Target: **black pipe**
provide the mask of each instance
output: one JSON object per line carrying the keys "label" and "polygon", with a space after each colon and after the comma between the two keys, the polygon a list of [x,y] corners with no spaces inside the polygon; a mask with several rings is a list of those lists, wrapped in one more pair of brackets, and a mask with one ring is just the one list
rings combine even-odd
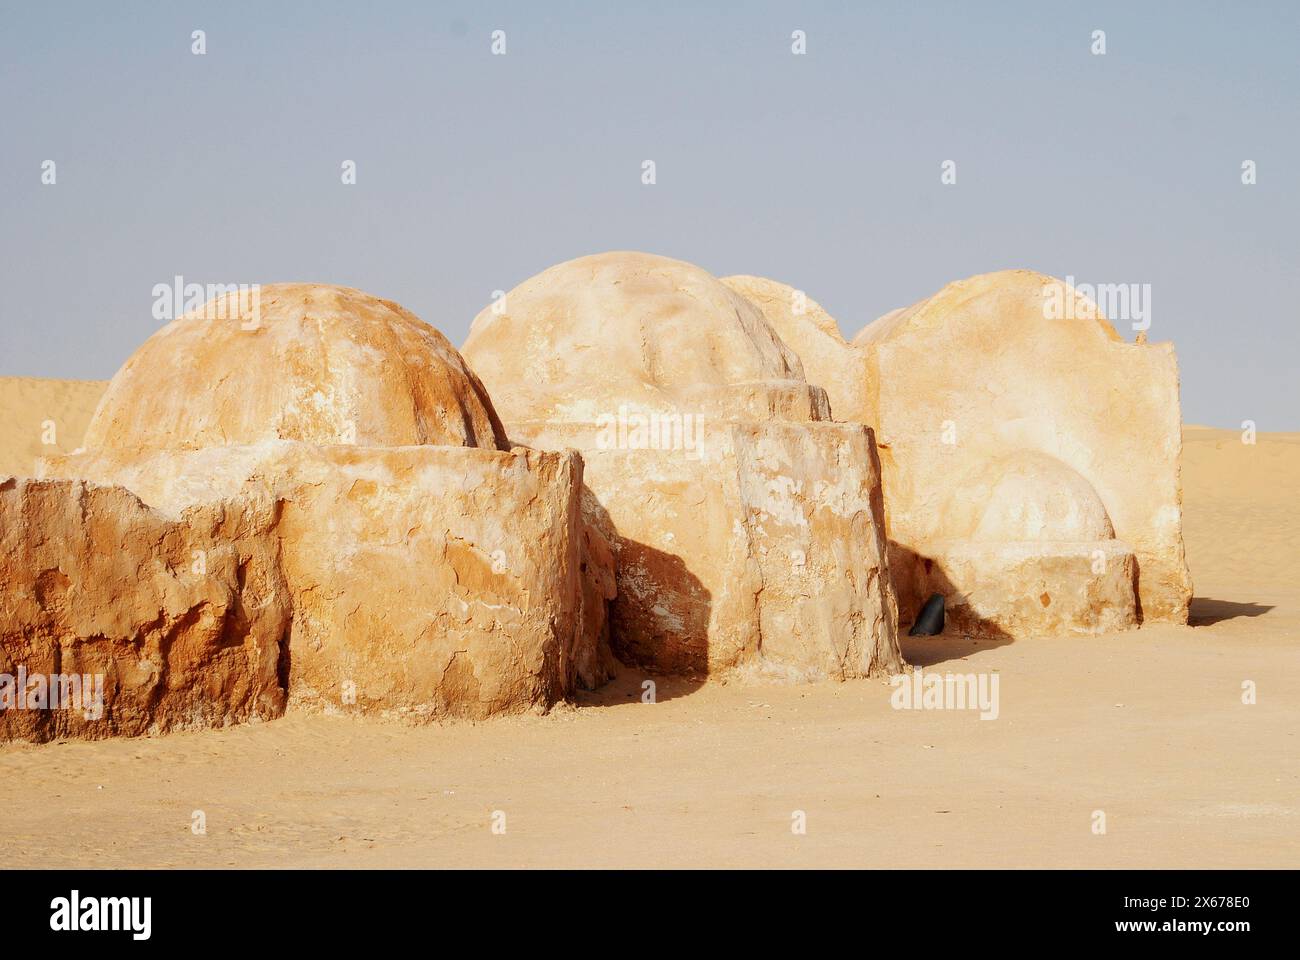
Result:
{"label": "black pipe", "polygon": [[943,632],[945,624],[945,612],[944,599],[941,594],[936,593],[931,595],[924,605],[909,632],[909,636],[934,636]]}

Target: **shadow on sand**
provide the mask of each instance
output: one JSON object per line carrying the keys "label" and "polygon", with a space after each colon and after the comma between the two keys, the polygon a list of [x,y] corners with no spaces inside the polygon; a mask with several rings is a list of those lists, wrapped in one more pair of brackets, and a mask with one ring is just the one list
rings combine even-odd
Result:
{"label": "shadow on sand", "polygon": [[949,627],[940,636],[908,636],[905,631],[901,633],[899,639],[903,655],[909,668],[926,668],[947,662],[963,660],[972,653],[1004,646],[1011,643],[1012,639],[1007,635],[987,637],[969,636]]}
{"label": "shadow on sand", "polygon": [[646,680],[654,682],[654,702],[661,703],[691,694],[701,688],[703,681],[697,678],[665,675],[651,672],[642,667],[620,664],[616,677],[594,691],[575,691],[573,703],[582,708],[616,707],[626,705],[640,705],[646,692],[643,685]]}
{"label": "shadow on sand", "polygon": [[1245,603],[1200,597],[1195,597],[1191,602],[1188,622],[1190,626],[1197,627],[1212,625],[1222,621],[1245,617],[1256,617],[1265,614],[1275,608],[1271,605]]}
{"label": "shadow on sand", "polygon": [[[904,659],[909,667],[924,668],[949,661],[962,659],[971,653],[1011,644],[1014,638],[993,622],[974,615],[968,606],[952,604],[958,592],[938,559],[922,555],[891,539],[888,544],[890,565],[897,589],[899,609],[899,641]],[[909,636],[908,631],[915,621],[925,600],[932,593],[942,594],[946,600],[945,627],[939,636]]]}

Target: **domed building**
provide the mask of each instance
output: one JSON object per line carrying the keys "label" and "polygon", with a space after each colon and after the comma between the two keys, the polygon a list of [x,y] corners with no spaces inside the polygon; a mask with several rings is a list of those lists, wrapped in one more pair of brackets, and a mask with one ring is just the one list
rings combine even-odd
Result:
{"label": "domed building", "polygon": [[[291,706],[409,718],[475,717],[546,706],[609,677],[613,664],[604,635],[608,562],[590,542],[579,509],[583,462],[575,453],[510,450],[488,394],[444,336],[397,305],[345,287],[279,283],[212,302],[160,329],[122,366],[97,409],[81,451],[45,461],[41,473],[59,510],[75,516],[73,502],[87,483],[132,495],[146,512],[131,522],[167,528],[168,560],[138,585],[137,605],[166,604],[182,582],[223,596],[221,622],[190,647],[162,634],[149,621],[119,630],[114,650],[155,664],[149,684],[177,687],[170,660],[182,648],[193,658],[187,682],[203,689],[211,662],[231,659],[268,603],[289,610],[289,623],[271,636],[264,629],[247,655],[250,685],[274,692]],[[258,543],[259,567],[233,564],[229,580],[206,582],[207,547],[196,546],[192,559],[175,541],[212,539],[210,515],[230,524],[245,513],[261,519],[235,525]],[[200,605],[157,620],[178,630],[210,616],[211,607]],[[162,727],[185,722],[141,694]],[[72,538],[63,545],[69,555],[113,548]],[[220,717],[226,682],[208,685]],[[90,518],[85,537],[106,524]],[[34,529],[30,549],[42,549]]]}
{"label": "domed building", "polygon": [[645,253],[613,252],[579,258],[552,267],[524,282],[477,316],[462,351],[489,388],[500,392],[499,409],[506,422],[589,423],[616,406],[641,414],[695,413],[716,418],[829,419],[824,389],[808,384],[798,356],[776,335],[755,306],[695,265]]}
{"label": "domed building", "polygon": [[695,265],[644,253],[614,252],[563,262],[524,282],[477,316],[462,352],[492,395],[511,441],[539,449],[579,449],[586,463],[584,509],[590,526],[601,530],[615,553],[617,592],[611,604],[611,641],[621,660],[696,677],[743,670],[798,679],[876,674],[899,669],[895,603],[887,571],[877,469],[871,433],[861,425],[831,423],[826,392],[806,380],[802,364],[753,304]]}
{"label": "domed building", "polygon": [[275,440],[392,447],[423,444],[503,449],[504,438],[487,394],[452,345],[439,332],[398,305],[346,287],[293,283],[268,285],[252,293],[230,293],[164,326],[135,352],[113,378],[82,443],[86,450],[195,449]]}
{"label": "domed building", "polygon": [[1125,343],[1099,310],[1058,280],[1028,270],[1010,270],[954,281],[937,294],[869,323],[848,345],[818,314],[791,310],[792,288],[755,277],[725,281],[749,296],[828,387],[832,412],[844,411],[877,428],[892,567],[905,623],[933,591],[947,596],[950,616],[964,630],[1002,635],[1108,630],[1145,621],[1185,622],[1191,594],[1181,535],[1180,440],[1177,363],[1171,344]]}
{"label": "domed building", "polygon": [[891,555],[907,605],[918,607],[934,591],[946,595],[948,614],[956,628],[972,634],[1016,637],[1074,632],[1104,632],[1137,626],[1136,564],[1131,546],[1117,539],[1106,507],[1089,481],[1059,459],[1031,450],[1014,450],[999,454],[988,450],[945,486],[949,493],[939,511],[934,535],[918,551],[896,544]]}

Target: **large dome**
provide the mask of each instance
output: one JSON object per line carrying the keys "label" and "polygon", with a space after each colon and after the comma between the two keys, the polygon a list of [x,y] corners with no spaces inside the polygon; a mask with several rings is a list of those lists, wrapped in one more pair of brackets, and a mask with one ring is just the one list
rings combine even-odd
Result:
{"label": "large dome", "polygon": [[799,357],[778,337],[756,307],[698,266],[645,253],[614,252],[580,258],[554,266],[514,288],[501,303],[486,308],[475,320],[462,351],[491,392],[505,421],[590,421],[624,406],[645,410],[705,410],[722,413],[765,404],[775,410],[810,404],[825,407],[825,392],[809,390]]}
{"label": "large dome", "polygon": [[87,430],[84,449],[190,449],[282,439],[314,443],[373,446],[436,445],[505,448],[504,434],[484,388],[444,336],[400,306],[350,288],[310,284],[277,284],[260,287],[257,298],[233,293],[173,321],[149,338],[127,361],[113,379]]}

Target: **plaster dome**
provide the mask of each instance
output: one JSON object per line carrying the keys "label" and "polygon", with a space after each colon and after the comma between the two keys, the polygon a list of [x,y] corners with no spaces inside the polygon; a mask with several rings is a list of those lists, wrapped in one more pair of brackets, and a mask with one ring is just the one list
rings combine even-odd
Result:
{"label": "plaster dome", "polygon": [[191,449],[279,440],[370,446],[441,445],[506,449],[504,434],[485,389],[452,345],[438,331],[398,305],[351,288],[303,283],[262,285],[254,299],[247,291],[217,298],[159,329],[131,356],[113,378],[87,430],[85,450]]}
{"label": "plaster dome", "polygon": [[1091,542],[1115,539],[1114,529],[1105,507],[1092,484],[1079,473],[1056,458],[1036,452],[1024,451],[987,460],[975,469],[955,488],[948,505],[954,529],[965,530],[967,538],[980,542]]}
{"label": "plaster dome", "polygon": [[463,349],[466,358],[493,394],[504,421],[589,422],[624,407],[652,411],[700,411],[733,416],[829,419],[825,391],[807,384],[799,357],[781,340],[755,305],[700,268],[678,260],[637,252],[614,252],[584,257],[554,266],[526,281],[477,316]]}

